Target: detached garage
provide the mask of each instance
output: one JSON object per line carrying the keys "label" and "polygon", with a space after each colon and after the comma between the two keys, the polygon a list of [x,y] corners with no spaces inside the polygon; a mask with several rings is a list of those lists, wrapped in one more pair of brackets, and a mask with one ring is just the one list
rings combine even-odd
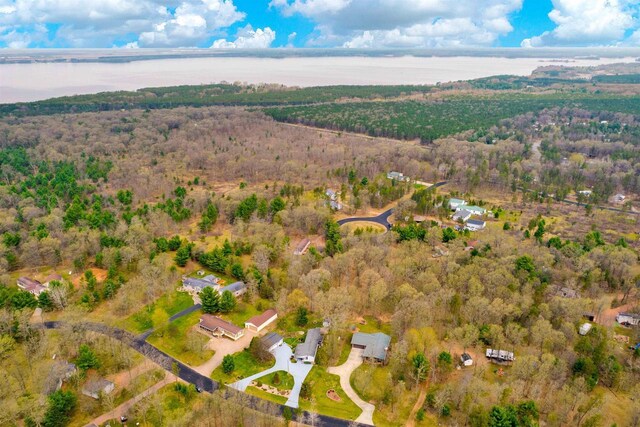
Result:
{"label": "detached garage", "polygon": [[278,316],[276,311],[273,309],[269,309],[259,315],[255,316],[251,318],[245,322],[245,329],[255,332],[259,332],[277,319]]}

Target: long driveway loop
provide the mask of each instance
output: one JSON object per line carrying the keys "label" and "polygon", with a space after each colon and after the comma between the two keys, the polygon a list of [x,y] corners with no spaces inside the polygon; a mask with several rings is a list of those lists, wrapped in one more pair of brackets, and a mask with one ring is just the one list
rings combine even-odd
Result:
{"label": "long driveway loop", "polygon": [[340,385],[347,395],[355,404],[361,408],[363,412],[360,415],[355,421],[362,424],[374,425],[373,422],[373,415],[375,408],[375,406],[361,399],[351,386],[350,379],[351,375],[355,369],[361,365],[363,360],[362,357],[363,349],[352,348],[347,360],[344,364],[336,367],[331,367],[327,369],[327,372],[340,376]]}
{"label": "long driveway loop", "polygon": [[290,396],[285,405],[296,409],[299,405],[299,396],[302,385],[305,379],[313,367],[313,365],[299,362],[295,363],[289,362],[293,353],[291,347],[285,343],[271,351],[276,360],[274,366],[271,368],[231,384],[229,386],[240,391],[244,392],[252,381],[277,371],[285,371],[292,375],[294,379],[294,385],[291,391]]}

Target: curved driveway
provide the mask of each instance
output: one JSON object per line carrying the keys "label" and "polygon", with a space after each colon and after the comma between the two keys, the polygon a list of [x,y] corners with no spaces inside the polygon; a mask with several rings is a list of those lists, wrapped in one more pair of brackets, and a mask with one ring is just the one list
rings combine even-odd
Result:
{"label": "curved driveway", "polygon": [[347,395],[355,404],[361,408],[363,412],[360,415],[355,421],[359,423],[373,425],[373,415],[375,408],[375,406],[363,400],[353,389],[350,382],[350,378],[353,371],[363,363],[362,356],[364,349],[352,348],[347,360],[344,364],[336,367],[331,367],[327,369],[328,373],[334,374],[340,376],[340,384],[342,388]]}
{"label": "curved driveway", "polygon": [[[353,222],[371,222],[376,223],[383,226],[388,230],[390,230],[392,226],[388,220],[389,216],[393,213],[394,208],[390,208],[377,216],[371,217],[355,217],[342,219],[337,221],[338,224],[341,225],[347,224]],[[427,188],[437,188],[445,185],[448,181],[441,181],[437,183],[432,185]]]}

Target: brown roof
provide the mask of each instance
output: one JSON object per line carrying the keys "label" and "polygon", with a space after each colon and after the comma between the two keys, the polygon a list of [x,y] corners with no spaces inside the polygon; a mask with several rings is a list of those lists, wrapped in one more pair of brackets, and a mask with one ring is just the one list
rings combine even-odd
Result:
{"label": "brown roof", "polygon": [[244,323],[250,323],[255,326],[258,327],[262,326],[265,323],[275,315],[277,315],[277,311],[273,309],[269,309],[259,315],[257,315],[251,318]]}
{"label": "brown roof", "polygon": [[228,332],[235,335],[243,330],[243,328],[237,326],[218,317],[208,314],[203,314],[200,319],[200,325],[212,331],[219,328]]}
{"label": "brown roof", "polygon": [[31,279],[27,277],[21,277],[17,279],[18,285],[28,292],[40,292],[45,289],[39,281]]}
{"label": "brown roof", "polygon": [[299,242],[295,250],[299,252],[305,249],[310,243],[310,241],[307,237]]}

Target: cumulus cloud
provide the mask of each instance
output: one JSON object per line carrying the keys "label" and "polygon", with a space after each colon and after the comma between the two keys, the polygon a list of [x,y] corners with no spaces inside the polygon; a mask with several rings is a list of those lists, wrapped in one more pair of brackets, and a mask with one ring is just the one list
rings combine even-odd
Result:
{"label": "cumulus cloud", "polygon": [[444,0],[272,0],[269,6],[279,9],[284,16],[299,14],[316,21],[316,37],[310,44],[328,44],[347,47],[435,47],[461,46],[491,46],[499,37],[514,30],[509,20],[510,14],[521,9],[523,0],[458,0],[454,2]]}
{"label": "cumulus cloud", "polygon": [[261,29],[259,28],[255,30],[249,25],[239,31],[235,41],[228,41],[225,39],[217,39],[210,48],[223,49],[247,48],[251,49],[266,48],[270,47],[276,37],[276,32],[268,27]]}
{"label": "cumulus cloud", "polygon": [[231,25],[245,18],[245,14],[237,10],[232,0],[20,0],[0,0],[0,42],[4,41],[8,46],[10,37],[15,37],[15,34],[31,33],[36,25],[55,24],[55,28],[48,29],[49,37],[29,40],[29,45],[45,46],[55,37],[55,46],[86,47],[110,47],[122,38],[128,39],[121,43],[134,42],[141,47],[169,46],[173,47],[190,46],[205,42]]}
{"label": "cumulus cloud", "polygon": [[607,45],[616,44],[624,39],[627,31],[637,27],[638,23],[636,17],[640,10],[637,0],[553,0],[553,9],[549,14],[549,18],[557,25],[553,30],[545,32],[538,36],[523,40],[522,47],[556,46],[597,45]]}

